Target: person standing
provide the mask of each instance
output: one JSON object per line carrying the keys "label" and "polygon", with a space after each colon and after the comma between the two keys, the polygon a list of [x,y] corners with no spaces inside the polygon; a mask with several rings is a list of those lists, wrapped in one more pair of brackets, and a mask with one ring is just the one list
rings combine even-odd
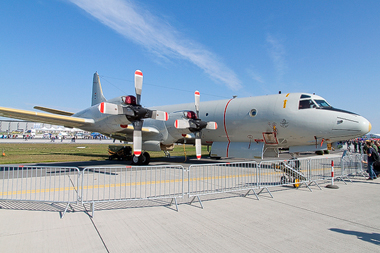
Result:
{"label": "person standing", "polygon": [[367,158],[368,164],[368,168],[369,178],[366,180],[372,180],[377,178],[375,173],[374,172],[373,168],[374,156],[375,151],[371,144],[371,141],[367,140],[366,142],[367,150],[367,154],[368,160]]}

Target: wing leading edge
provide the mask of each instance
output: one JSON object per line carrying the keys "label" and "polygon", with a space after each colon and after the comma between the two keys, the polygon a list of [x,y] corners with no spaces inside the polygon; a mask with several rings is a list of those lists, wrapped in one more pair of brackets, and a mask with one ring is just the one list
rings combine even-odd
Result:
{"label": "wing leading edge", "polygon": [[67,116],[71,116],[75,114],[74,113],[58,110],[44,107],[38,106],[34,106],[34,110],[35,109],[47,112],[54,114]]}
{"label": "wing leading edge", "polygon": [[94,124],[94,120],[90,119],[75,117],[61,115],[57,115],[46,113],[37,112],[17,109],[10,108],[0,107],[0,116],[25,120],[29,120],[29,121],[45,123],[57,125],[62,125],[68,127],[76,127],[80,128],[82,126]]}

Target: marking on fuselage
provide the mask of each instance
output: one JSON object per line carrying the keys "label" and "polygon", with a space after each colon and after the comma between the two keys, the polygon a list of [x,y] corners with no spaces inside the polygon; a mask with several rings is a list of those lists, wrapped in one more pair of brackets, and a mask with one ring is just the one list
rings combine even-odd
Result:
{"label": "marking on fuselage", "polygon": [[228,142],[226,152],[226,157],[228,157],[229,149],[230,141],[227,130],[226,125],[226,111],[229,104],[233,99],[230,99],[227,103],[225,107],[224,114],[223,124],[224,122],[224,128]]}
{"label": "marking on fuselage", "polygon": [[288,100],[284,100],[284,103],[283,108],[286,108],[286,105]]}
{"label": "marking on fuselage", "polygon": [[280,126],[284,128],[287,128],[289,124],[288,120],[287,122],[286,119],[284,119],[280,122]]}

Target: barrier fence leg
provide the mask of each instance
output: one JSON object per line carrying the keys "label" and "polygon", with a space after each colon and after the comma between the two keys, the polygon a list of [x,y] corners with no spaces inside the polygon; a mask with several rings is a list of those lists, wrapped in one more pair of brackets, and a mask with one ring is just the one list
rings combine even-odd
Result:
{"label": "barrier fence leg", "polygon": [[312,191],[308,184],[306,183],[308,182],[303,182],[304,185],[305,183],[305,185],[310,191],[311,193]]}
{"label": "barrier fence leg", "polygon": [[197,198],[199,203],[200,203],[202,209],[204,209],[203,205],[199,197],[200,196],[194,196],[192,200],[191,200],[189,204],[191,205],[195,199],[196,198]]}
{"label": "barrier fence leg", "polygon": [[244,195],[243,196],[245,197],[252,191],[255,195],[258,201],[259,199],[259,198],[254,189],[249,189],[247,193]]}
{"label": "barrier fence leg", "polygon": [[326,188],[334,189],[338,189],[340,188],[336,185],[334,185],[334,161],[331,161],[331,184],[327,185],[326,184]]}
{"label": "barrier fence leg", "polygon": [[314,179],[313,181],[309,181],[311,182],[307,185],[310,186],[314,183],[321,191],[322,189],[319,185]]}
{"label": "barrier fence leg", "polygon": [[66,213],[70,205],[70,203],[67,203],[67,204],[63,213],[62,213],[60,218],[62,219]]}
{"label": "barrier fence leg", "polygon": [[176,208],[177,213],[179,211],[177,202],[176,198],[172,198],[171,202],[169,206],[171,206],[174,200]]}
{"label": "barrier fence leg", "polygon": [[263,187],[257,195],[260,195],[263,191],[265,188],[267,192],[268,192],[272,199],[273,197],[273,196],[267,187]]}
{"label": "barrier fence leg", "polygon": [[91,202],[90,205],[91,211],[92,215],[91,213],[91,218],[94,218],[94,211],[95,207],[93,206],[95,206],[95,202]]}

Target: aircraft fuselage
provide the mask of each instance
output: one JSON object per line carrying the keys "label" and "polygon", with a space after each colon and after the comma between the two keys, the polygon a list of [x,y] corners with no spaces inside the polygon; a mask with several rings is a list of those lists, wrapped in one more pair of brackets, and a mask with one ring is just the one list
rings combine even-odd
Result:
{"label": "aircraft fuselage", "polygon": [[[199,117],[205,121],[215,121],[219,127],[215,130],[202,129],[202,144],[213,145],[217,150],[216,142],[223,151],[219,152],[218,156],[229,156],[229,149],[235,144],[234,148],[246,152],[255,147],[262,153],[269,149],[286,148],[291,148],[293,153],[312,148],[316,150],[324,149],[326,144],[358,137],[363,135],[370,131],[371,125],[364,117],[353,113],[335,109],[330,106],[319,106],[318,103],[307,108],[301,108],[301,104],[323,101],[327,103],[324,99],[318,96],[304,93],[289,93],[254,97],[238,98],[215,101],[201,102]],[[169,113],[169,120],[165,122],[148,119],[144,121],[144,127],[158,130],[154,135],[144,132],[143,141],[156,141],[163,145],[169,145],[183,139],[185,134],[191,134],[189,130],[175,129],[174,124],[175,120],[183,118],[185,111],[194,111],[194,103],[155,107],[149,109],[161,110]],[[127,125],[131,124],[124,115],[110,116],[99,112],[97,105],[78,113],[73,116],[96,118],[96,124],[84,130],[95,131],[111,136],[125,136],[125,140],[132,141],[132,134],[124,134]],[[113,103],[121,103],[121,97],[107,101]],[[252,157],[261,156],[256,154]]]}

